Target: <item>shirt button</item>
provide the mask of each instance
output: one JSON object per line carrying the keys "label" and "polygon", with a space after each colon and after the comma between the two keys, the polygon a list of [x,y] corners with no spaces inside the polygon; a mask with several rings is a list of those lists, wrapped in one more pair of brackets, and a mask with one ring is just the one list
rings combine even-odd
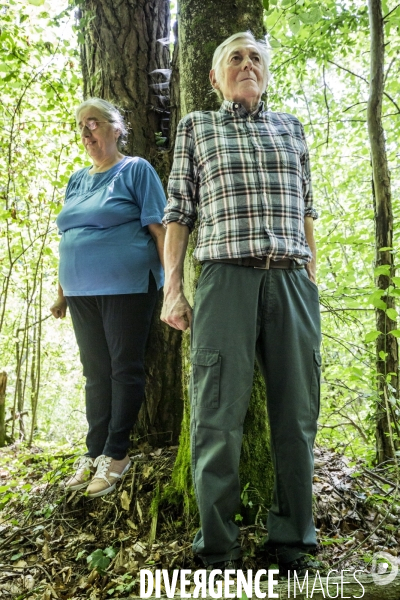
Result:
{"label": "shirt button", "polygon": [[235,103],[234,108],[239,108],[239,106],[240,105],[236,104]]}

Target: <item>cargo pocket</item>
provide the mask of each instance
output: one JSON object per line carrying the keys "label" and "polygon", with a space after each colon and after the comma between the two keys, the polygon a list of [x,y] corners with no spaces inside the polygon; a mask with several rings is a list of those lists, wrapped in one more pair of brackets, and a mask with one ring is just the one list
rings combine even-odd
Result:
{"label": "cargo pocket", "polygon": [[216,350],[201,348],[191,350],[191,356],[192,368],[191,383],[190,387],[192,404],[207,408],[211,408],[215,409],[219,407],[220,375],[221,365],[220,351]]}
{"label": "cargo pocket", "polygon": [[312,379],[310,397],[311,404],[310,407],[310,419],[318,419],[319,414],[320,410],[320,389],[321,367],[322,360],[319,350],[313,349],[313,360]]}

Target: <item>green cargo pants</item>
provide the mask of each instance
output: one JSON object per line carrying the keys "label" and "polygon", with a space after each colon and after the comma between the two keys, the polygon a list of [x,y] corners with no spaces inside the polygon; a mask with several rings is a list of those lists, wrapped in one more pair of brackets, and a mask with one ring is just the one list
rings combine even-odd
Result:
{"label": "green cargo pants", "polygon": [[241,552],[238,537],[239,529],[232,519],[240,504],[239,464],[244,420],[251,393],[255,357],[266,382],[268,411],[271,433],[271,446],[275,475],[273,502],[268,518],[268,544],[278,555],[282,562],[293,560],[317,545],[312,513],[313,446],[317,429],[319,408],[320,366],[320,321],[318,289],[308,278],[305,269],[280,269],[262,270],[230,264],[206,262],[203,267],[195,297],[191,341],[192,373],[190,383],[191,409],[191,448],[193,480],[200,515],[201,527],[193,542],[193,550],[207,564],[238,558]]}

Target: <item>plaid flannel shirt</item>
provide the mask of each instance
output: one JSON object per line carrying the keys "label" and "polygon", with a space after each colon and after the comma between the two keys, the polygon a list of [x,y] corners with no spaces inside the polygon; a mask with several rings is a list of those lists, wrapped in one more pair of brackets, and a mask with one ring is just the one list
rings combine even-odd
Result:
{"label": "plaid flannel shirt", "polygon": [[273,260],[291,258],[305,264],[311,260],[311,252],[305,239],[304,216],[318,217],[313,205],[308,151],[302,126],[296,117],[289,114],[264,111],[262,101],[257,112],[249,115],[241,104],[224,101],[219,111],[192,112],[181,120],[178,126],[173,165],[168,186],[168,202],[163,220],[164,224],[175,221],[188,226],[191,232],[198,216],[199,224],[197,243],[194,255],[199,261],[253,256],[260,257],[268,256]]}

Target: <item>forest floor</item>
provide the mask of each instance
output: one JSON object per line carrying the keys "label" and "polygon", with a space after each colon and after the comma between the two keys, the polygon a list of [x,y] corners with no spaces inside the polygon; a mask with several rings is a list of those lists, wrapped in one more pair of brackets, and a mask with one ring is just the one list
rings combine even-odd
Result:
{"label": "forest floor", "polygon": [[[197,518],[186,515],[182,503],[174,505],[163,497],[169,486],[177,448],[148,448],[134,461],[133,466],[114,492],[101,498],[90,500],[81,492],[65,493],[60,483],[72,470],[73,454],[53,454],[38,448],[28,450],[11,446],[0,450],[0,598],[18,600],[28,598],[44,600],[125,598],[139,594],[139,569],[200,569],[191,552],[191,542],[198,525]],[[398,527],[400,508],[398,482],[391,467],[368,468],[363,461],[354,462],[329,450],[316,447],[314,486],[315,505],[314,511],[319,540],[318,550],[314,560],[321,572],[332,569],[371,572],[376,553],[384,551],[393,557],[393,564],[399,564],[400,532]],[[268,569],[261,547],[266,535],[264,512],[260,506],[254,524],[241,526],[241,541],[243,549],[243,569]],[[248,506],[251,489],[241,498]]]}

